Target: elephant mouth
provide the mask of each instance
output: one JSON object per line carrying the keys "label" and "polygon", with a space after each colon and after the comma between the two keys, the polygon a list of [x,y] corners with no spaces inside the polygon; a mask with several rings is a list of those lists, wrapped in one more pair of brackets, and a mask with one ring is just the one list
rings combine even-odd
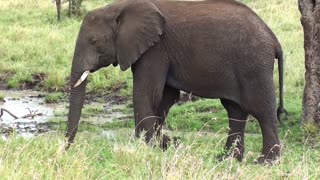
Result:
{"label": "elephant mouth", "polygon": [[74,86],[74,88],[78,87],[82,82],[86,80],[86,79],[90,73],[89,69],[88,71],[87,69],[81,76]]}
{"label": "elephant mouth", "polygon": [[101,55],[99,58],[99,63],[100,67],[105,67],[109,66],[109,65],[114,63],[115,61],[114,62],[114,57],[110,55]]}
{"label": "elephant mouth", "polygon": [[89,74],[94,72],[100,69],[100,68],[109,66],[111,63],[115,68],[118,64],[118,62],[108,63],[108,56],[104,55],[105,56],[100,56],[99,59],[99,64],[96,68],[89,70],[84,71],[83,73],[74,86],[74,88],[79,86],[83,81],[85,81]]}

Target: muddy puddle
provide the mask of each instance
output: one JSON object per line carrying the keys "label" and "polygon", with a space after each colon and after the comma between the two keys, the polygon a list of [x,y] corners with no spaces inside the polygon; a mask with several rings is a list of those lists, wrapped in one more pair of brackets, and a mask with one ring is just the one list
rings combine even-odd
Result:
{"label": "muddy puddle", "polygon": [[[105,103],[105,105],[103,105],[100,103],[91,103],[89,104],[84,105],[81,121],[90,123],[94,125],[101,125],[106,123],[110,123],[124,121],[128,121],[133,119],[132,115],[129,115],[121,111],[126,106],[122,104],[115,104]],[[95,114],[91,114],[87,115],[86,110],[89,107],[103,107],[103,111]]]}
{"label": "muddy puddle", "polygon": [[[61,101],[59,104],[45,104],[45,93],[27,90],[23,91],[0,91],[0,94],[5,96],[4,101],[0,101],[0,135],[3,140],[7,139],[11,134],[15,133],[26,138],[30,138],[52,131],[49,120],[57,117],[67,120],[68,109],[66,100]],[[84,109],[82,120],[94,125],[107,123],[111,123],[117,121],[127,121],[131,118],[122,111],[125,107],[124,103],[110,102],[98,102],[92,101],[86,103],[84,107],[88,109],[87,115]],[[112,139],[114,136],[114,132],[106,131],[102,131],[101,135]],[[97,107],[101,108],[98,113],[93,112]]]}
{"label": "muddy puddle", "polygon": [[12,133],[16,133],[26,138],[34,137],[42,133],[48,132],[50,129],[46,125],[42,124],[54,116],[54,107],[45,104],[44,102],[43,95],[38,92],[30,91],[0,91],[1,94],[5,96],[4,101],[0,103],[0,133],[2,139],[7,139]]}

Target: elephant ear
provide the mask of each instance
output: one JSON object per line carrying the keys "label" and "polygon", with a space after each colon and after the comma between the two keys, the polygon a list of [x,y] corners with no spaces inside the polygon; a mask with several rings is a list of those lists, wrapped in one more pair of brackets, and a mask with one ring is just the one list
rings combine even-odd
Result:
{"label": "elephant ear", "polygon": [[139,59],[141,55],[157,42],[160,40],[160,35],[163,33],[165,25],[165,19],[160,11],[153,3],[149,1],[144,1],[138,0],[129,2],[119,13],[117,20],[118,25],[117,29],[116,40],[116,45],[117,57],[121,70],[125,71],[126,70]]}

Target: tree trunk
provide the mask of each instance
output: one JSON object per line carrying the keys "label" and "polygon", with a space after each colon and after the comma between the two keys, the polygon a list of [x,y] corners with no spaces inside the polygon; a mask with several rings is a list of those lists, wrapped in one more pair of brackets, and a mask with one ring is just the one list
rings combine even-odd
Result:
{"label": "tree trunk", "polygon": [[61,18],[61,0],[55,0],[56,4],[57,12],[57,18],[59,22]]}
{"label": "tree trunk", "polygon": [[77,16],[81,15],[81,5],[83,0],[68,0],[69,2],[68,16],[70,17],[73,16]]}
{"label": "tree trunk", "polygon": [[68,0],[69,2],[68,12],[68,16],[71,17],[72,5],[74,4],[74,0]]}
{"label": "tree trunk", "polygon": [[305,86],[303,100],[303,105],[302,120],[303,124],[307,124],[312,123],[317,124],[320,128],[320,0],[299,0],[299,9],[302,15],[301,20],[304,32],[304,38],[305,60],[305,66],[306,70],[305,79]]}

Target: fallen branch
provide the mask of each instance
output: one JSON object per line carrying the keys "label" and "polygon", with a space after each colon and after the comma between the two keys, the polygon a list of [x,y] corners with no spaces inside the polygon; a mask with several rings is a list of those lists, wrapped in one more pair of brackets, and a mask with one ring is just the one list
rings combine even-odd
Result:
{"label": "fallen branch", "polygon": [[[3,115],[3,112],[6,112],[15,119],[18,119],[18,117],[14,115],[14,114],[7,110],[3,108],[0,108],[0,119]],[[2,122],[2,119],[1,120]]]}
{"label": "fallen branch", "polygon": [[29,114],[27,114],[27,115],[20,117],[25,119],[28,118],[34,119],[34,117],[39,116],[43,116],[43,113],[37,113],[37,109],[36,111],[33,111],[28,108],[27,109],[29,110]]}
{"label": "fallen branch", "polygon": [[[20,118],[25,119],[29,118],[33,119],[37,116],[42,116],[45,114],[41,113],[37,113],[37,109],[36,111],[33,111],[28,108],[27,109],[29,110],[29,114],[23,116]],[[2,117],[4,112],[8,113],[11,116],[15,119],[19,119],[19,117],[18,117],[8,110],[3,108],[0,108],[0,119],[2,122]]]}

